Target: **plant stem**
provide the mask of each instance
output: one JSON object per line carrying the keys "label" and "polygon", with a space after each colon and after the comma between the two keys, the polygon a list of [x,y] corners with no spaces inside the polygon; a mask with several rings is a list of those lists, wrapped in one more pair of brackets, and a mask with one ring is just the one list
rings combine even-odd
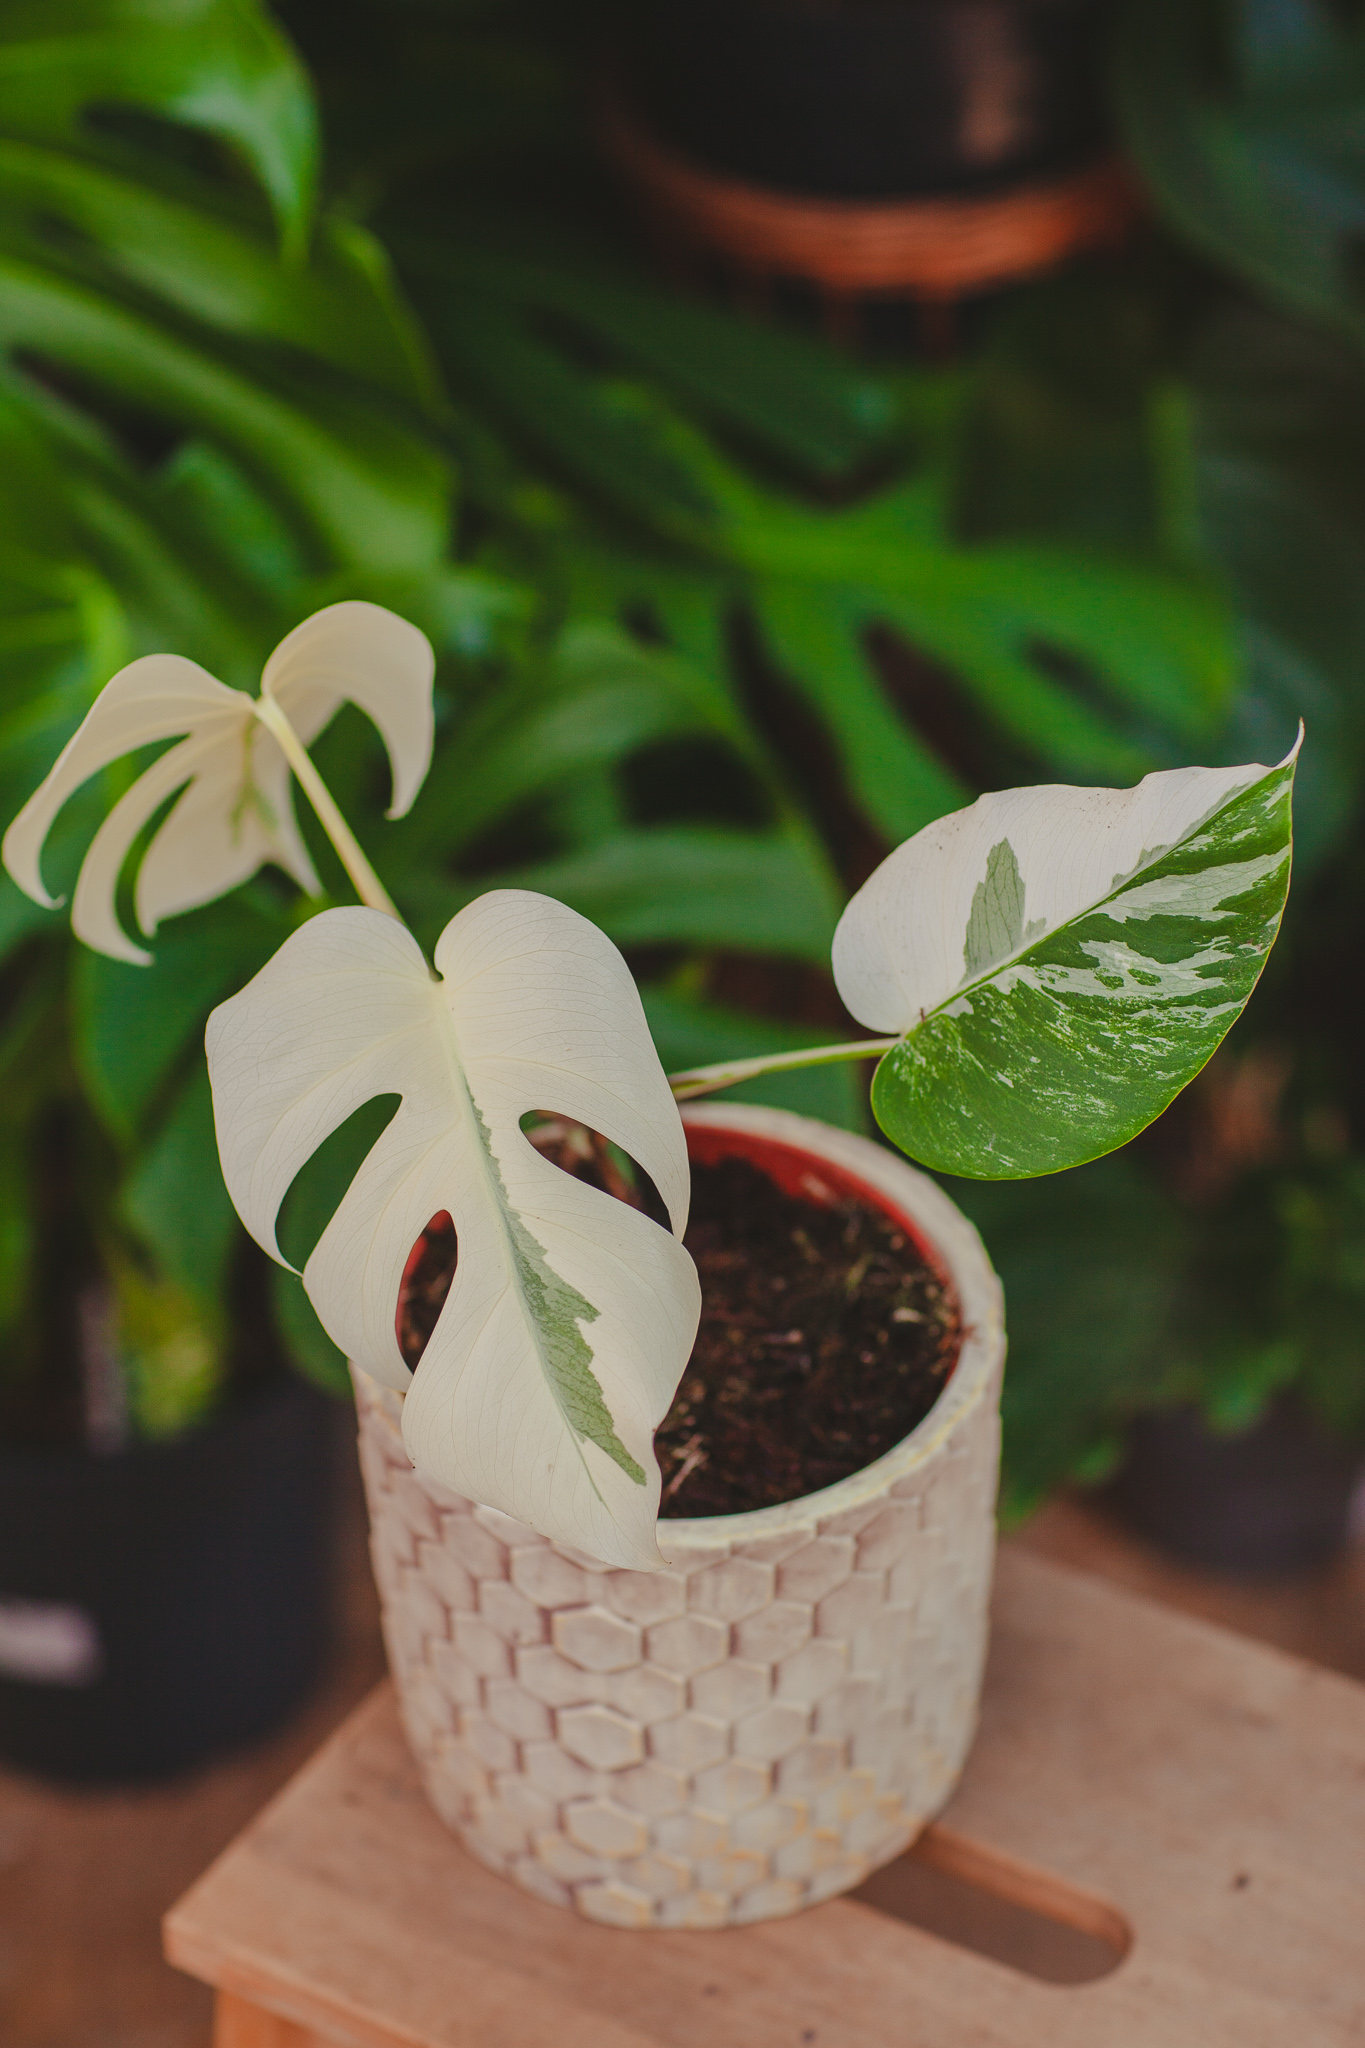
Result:
{"label": "plant stem", "polygon": [[362,902],[402,923],[402,917],[364,854],[340,810],[283,710],[274,699],[265,694],[255,700],[256,716],[278,742],[297,781],[303,789]]}
{"label": "plant stem", "polygon": [[900,1043],[900,1037],[887,1037],[805,1049],[719,1063],[682,1071],[668,1077],[676,1099],[685,1100],[714,1092],[769,1073],[799,1069],[817,1065],[879,1057]]}

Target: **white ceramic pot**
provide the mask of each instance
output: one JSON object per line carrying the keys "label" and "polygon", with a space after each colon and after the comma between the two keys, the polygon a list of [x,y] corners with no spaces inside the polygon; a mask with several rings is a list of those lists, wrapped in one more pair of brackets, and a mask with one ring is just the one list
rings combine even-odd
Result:
{"label": "white ceramic pot", "polygon": [[973,1736],[986,1643],[999,1449],[998,1400],[1004,1352],[1001,1291],[975,1231],[932,1182],[880,1145],[781,1111],[710,1105],[685,1112],[693,1160],[742,1152],[787,1187],[819,1200],[854,1191],[897,1216],[952,1282],[965,1332],[959,1361],[932,1411],[899,1445],[856,1475],[796,1501],[743,1514],[660,1523],[663,1573],[611,1569],[417,1477],[401,1444],[401,1397],[355,1374],[375,1570],[404,1725],[433,1805],[477,1857],[541,1897],[620,1926],[713,1927],[787,1914],[853,1886],[906,1847],[952,1792]]}

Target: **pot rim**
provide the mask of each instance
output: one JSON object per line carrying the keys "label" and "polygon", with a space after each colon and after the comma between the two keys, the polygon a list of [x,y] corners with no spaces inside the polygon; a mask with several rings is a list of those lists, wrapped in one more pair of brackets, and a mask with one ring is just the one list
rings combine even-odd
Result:
{"label": "pot rim", "polygon": [[963,1342],[953,1373],[931,1409],[905,1438],[870,1464],[826,1487],[783,1503],[726,1515],[659,1520],[659,1540],[666,1562],[682,1561],[693,1553],[779,1536],[867,1505],[886,1494],[892,1485],[928,1461],[971,1409],[992,1391],[1005,1348],[1002,1287],[974,1227],[933,1180],[875,1141],[790,1111],[751,1105],[686,1105],[681,1111],[684,1127],[733,1131],[807,1153],[858,1184],[877,1205],[900,1217],[941,1263],[958,1297],[963,1321]]}

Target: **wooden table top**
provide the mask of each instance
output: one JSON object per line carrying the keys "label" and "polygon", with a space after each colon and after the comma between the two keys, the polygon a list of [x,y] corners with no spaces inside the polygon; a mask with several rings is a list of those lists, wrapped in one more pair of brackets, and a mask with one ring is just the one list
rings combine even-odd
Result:
{"label": "wooden table top", "polygon": [[[1086,1982],[1051,1982],[936,1936],[859,1898],[838,1899],[793,1918],[720,1933],[634,1933],[598,1926],[530,1897],[469,1858],[426,1805],[386,1685],[374,1694],[166,1917],[168,1958],[227,1993],[222,2041],[341,2042],[352,2048],[905,2048],[1342,2048],[1365,2041],[1365,1687],[1016,1552],[1000,1558],[982,1728],[962,1785],[919,1858],[1087,1934],[1092,1952],[1118,1965]],[[292,2023],[271,2033],[234,2032],[230,2014],[260,2009]],[[894,1903],[899,1881],[895,1865],[866,1889]]]}

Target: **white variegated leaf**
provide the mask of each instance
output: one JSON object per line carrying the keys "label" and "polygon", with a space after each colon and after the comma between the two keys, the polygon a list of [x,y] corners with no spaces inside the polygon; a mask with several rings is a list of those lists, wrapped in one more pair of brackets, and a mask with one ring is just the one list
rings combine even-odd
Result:
{"label": "white variegated leaf", "polygon": [[1242,1010],[1276,936],[1290,876],[1291,798],[1297,746],[1281,765],[1157,772],[1129,791],[1044,786],[991,794],[927,827],[888,857],[848,905],[835,935],[832,960],[839,993],[855,1018],[880,1032],[904,1034],[876,1070],[872,1105],[883,1130],[912,1156],[941,1171],[991,1179],[1045,1173],[1080,1163],[1127,1141],[1155,1117],[1204,1064]]}
{"label": "white variegated leaf", "polygon": [[[369,909],[330,910],[307,922],[243,991],[212,1013],[207,1044],[223,1175],[245,1225],[274,1258],[278,1209],[296,1174],[326,1137],[367,1100],[397,1092],[402,1104],[364,1162],[303,1271],[307,1291],[332,1339],[369,1374],[405,1392],[403,1436],[416,1466],[434,1480],[615,1565],[654,1568],[660,1483],[652,1442],[691,1350],[701,1303],[695,1268],[680,1242],[690,1192],[684,1132],[628,970],[612,942],[578,913],[530,891],[498,890],[462,909],[439,939],[434,979],[414,939],[394,921]],[[676,1235],[548,1162],[521,1132],[521,1116],[534,1109],[563,1113],[604,1134],[642,1165],[664,1198]],[[409,1375],[395,1339],[395,1312],[404,1262],[424,1226],[443,1210],[454,1220],[459,1254],[451,1290],[414,1375]]]}
{"label": "white variegated leaf", "polygon": [[[41,878],[41,854],[49,831],[63,804],[89,777],[147,743],[179,740],[144,771],[112,808],[93,840],[80,870],[72,904],[72,929],[87,945],[116,958],[145,965],[152,956],[128,938],[115,913],[115,895],[123,865],[142,827],[178,789],[181,793],[146,850],[137,873],[134,901],[139,928],[152,937],[161,920],[215,899],[274,861],[312,894],[319,885],[295,818],[290,771],[275,737],[258,721],[252,696],[225,686],[188,659],[159,653],[132,662],[109,681],[49,773],[4,834],[3,863],[20,888],[45,907],[56,907]],[[376,722],[391,759],[394,817],[408,809],[425,775],[432,748],[432,652],[423,634],[401,618],[370,603],[349,600],[320,611],[291,632],[270,657],[261,691],[277,701],[305,746],[318,735],[346,698],[357,703]]]}

